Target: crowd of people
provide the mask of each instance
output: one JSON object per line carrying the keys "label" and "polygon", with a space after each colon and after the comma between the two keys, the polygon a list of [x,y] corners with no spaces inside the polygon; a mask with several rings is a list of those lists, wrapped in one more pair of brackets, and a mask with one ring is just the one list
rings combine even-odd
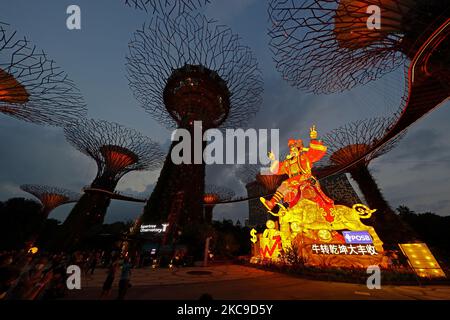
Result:
{"label": "crowd of people", "polygon": [[8,251],[0,252],[0,300],[47,300],[64,298],[68,294],[67,281],[68,276],[67,271],[68,266],[75,265],[79,267],[83,276],[88,279],[92,277],[98,267],[106,268],[106,277],[100,298],[105,298],[109,296],[116,276],[120,273],[118,299],[123,299],[130,284],[131,270],[133,266],[127,257],[121,257],[119,252],[115,251],[110,252],[100,251],[87,251],[83,252],[79,251],[69,254],[64,253],[54,254],[21,250],[22,251]]}

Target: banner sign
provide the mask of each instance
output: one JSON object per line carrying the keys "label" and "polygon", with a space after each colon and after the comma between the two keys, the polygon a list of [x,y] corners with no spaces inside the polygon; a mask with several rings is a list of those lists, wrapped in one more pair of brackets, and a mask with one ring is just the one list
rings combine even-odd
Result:
{"label": "banner sign", "polygon": [[374,242],[373,241],[368,231],[342,231],[346,243],[349,244],[371,244]]}

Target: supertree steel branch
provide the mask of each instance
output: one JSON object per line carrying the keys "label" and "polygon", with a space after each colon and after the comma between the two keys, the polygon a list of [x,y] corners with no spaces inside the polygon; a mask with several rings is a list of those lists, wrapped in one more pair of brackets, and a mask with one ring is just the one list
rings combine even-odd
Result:
{"label": "supertree steel branch", "polygon": [[327,157],[326,162],[331,165],[344,167],[353,165],[356,159],[358,165],[362,165],[367,166],[370,161],[388,152],[394,148],[405,133],[400,134],[379,148],[373,148],[386,134],[390,129],[396,119],[395,117],[380,117],[356,121],[333,130],[321,137],[327,147]]}
{"label": "supertree steel branch", "polygon": [[134,130],[115,123],[99,120],[81,120],[65,127],[64,131],[67,141],[81,152],[95,160],[98,168],[97,175],[92,187],[100,187],[105,188],[109,191],[112,191],[120,178],[127,173],[132,171],[149,170],[154,170],[160,166],[164,155],[158,144]]}
{"label": "supertree steel branch", "polygon": [[[421,45],[417,40],[422,34],[431,34],[434,26],[445,20],[449,13],[449,4],[442,1],[414,0],[307,0],[271,0],[268,10],[272,25],[268,32],[271,38],[270,45],[274,54],[277,68],[291,85],[318,93],[339,92],[381,77],[382,75],[395,69],[403,63],[406,57],[412,58]],[[371,11],[367,14],[369,5],[376,5],[381,9],[381,29],[368,29],[368,21]]]}
{"label": "supertree steel branch", "polygon": [[[85,119],[64,128],[66,138],[75,148],[95,160],[98,168],[96,177],[89,187],[93,190],[87,190],[76,204],[63,224],[59,238],[55,246],[69,248],[81,241],[88,230],[97,226],[102,223],[111,200],[109,193],[113,192],[122,176],[132,171],[149,170],[155,170],[162,162],[164,155],[157,143],[133,130],[114,123],[101,120],[89,120]],[[98,189],[106,192],[94,192]]]}
{"label": "supertree steel branch", "polygon": [[0,112],[23,120],[36,123],[61,126],[87,115],[87,108],[80,92],[72,81],[68,78],[67,74],[58,67],[53,60],[50,60],[44,52],[40,51],[25,38],[21,38],[5,24],[0,23]]}
{"label": "supertree steel branch", "polygon": [[[127,66],[130,86],[135,96],[145,109],[158,121],[170,127],[184,128],[192,133],[194,121],[202,121],[202,129],[242,126],[258,109],[262,101],[262,77],[255,58],[249,48],[240,44],[239,37],[228,28],[209,20],[203,15],[182,14],[174,18],[165,16],[156,16],[146,25],[135,33],[129,47]],[[203,201],[205,178],[205,164],[185,164],[175,165],[168,155],[156,186],[144,210],[143,223],[167,221],[169,225],[167,234],[171,233],[175,235],[186,225],[203,222]]]}
{"label": "supertree steel branch", "polygon": [[218,202],[230,200],[235,196],[235,192],[228,188],[222,186],[212,185],[205,185],[205,191],[203,199],[204,203],[204,217],[205,221],[211,223],[213,215],[213,210],[215,206]]}
{"label": "supertree steel branch", "polygon": [[52,210],[61,205],[78,201],[80,197],[80,194],[71,191],[63,188],[56,187],[43,185],[26,184],[19,186],[22,190],[31,194],[41,201],[42,206],[42,210],[46,218]]}
{"label": "supertree steel branch", "polygon": [[410,241],[414,234],[409,227],[404,224],[391,208],[385,198],[368,168],[370,161],[392,150],[403,136],[403,134],[398,135],[380,148],[376,149],[373,148],[389,129],[393,122],[393,118],[383,117],[385,118],[375,118],[354,122],[334,130],[321,138],[327,147],[328,158],[330,166],[337,166],[350,173],[351,177],[355,180],[364,196],[369,207],[373,208],[378,210],[378,214],[371,218],[371,223],[379,232],[382,239],[387,245],[393,245],[402,241]]}
{"label": "supertree steel branch", "polygon": [[152,13],[161,12],[169,14],[175,14],[179,15],[188,12],[192,11],[207,4],[211,0],[125,0],[126,5],[133,7],[137,9],[144,10],[147,12],[151,11]]}
{"label": "supertree steel branch", "polygon": [[[134,39],[129,43],[130,52],[127,58],[127,64],[130,86],[135,96],[146,110],[157,120],[169,126],[185,126],[185,121],[202,120],[204,128],[224,126],[242,126],[258,109],[262,101],[262,77],[255,58],[249,48],[240,44],[239,37],[228,28],[212,21],[200,14],[194,15],[184,14],[173,18],[162,16],[154,17],[150,23],[134,34]],[[186,96],[187,89],[191,91],[189,96]]]}

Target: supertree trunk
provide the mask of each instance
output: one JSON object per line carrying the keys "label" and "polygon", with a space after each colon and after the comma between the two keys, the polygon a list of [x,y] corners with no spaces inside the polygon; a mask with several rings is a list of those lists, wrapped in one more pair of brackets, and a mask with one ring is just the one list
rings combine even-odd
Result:
{"label": "supertree trunk", "polygon": [[167,230],[166,239],[171,238],[179,231],[182,231],[184,226],[188,224],[203,222],[203,198],[205,182],[205,164],[181,164],[177,165],[172,162],[171,155],[172,150],[176,142],[174,142],[171,147],[156,185],[144,209],[142,220],[142,224],[155,223],[170,223]]}
{"label": "supertree trunk", "polygon": [[385,199],[375,180],[366,165],[362,164],[355,167],[350,170],[350,173],[352,177],[357,183],[368,205],[372,209],[378,209],[371,218],[367,220],[367,224],[373,226],[379,235],[385,246],[385,248],[393,248],[396,244],[414,241],[416,238],[415,232],[407,225],[402,220],[393,210]]}
{"label": "supertree trunk", "polygon": [[204,206],[204,218],[206,223],[212,223],[213,212],[214,206],[212,205],[208,205]]}
{"label": "supertree trunk", "polygon": [[[110,197],[102,193],[90,192],[85,192],[73,208],[64,222],[54,244],[54,248],[70,249],[76,247],[89,233],[94,228],[102,225],[108,208],[111,201]],[[107,191],[113,192],[116,186],[117,182],[111,183],[106,186],[100,186],[99,181],[104,180],[104,176],[99,178],[95,179],[91,186],[92,187],[100,188]]]}

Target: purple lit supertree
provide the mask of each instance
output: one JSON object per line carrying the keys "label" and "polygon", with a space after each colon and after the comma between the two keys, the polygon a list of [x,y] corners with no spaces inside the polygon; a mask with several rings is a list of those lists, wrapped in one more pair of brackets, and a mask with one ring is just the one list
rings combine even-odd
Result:
{"label": "purple lit supertree", "polygon": [[[130,86],[136,98],[153,118],[170,128],[181,128],[193,133],[194,121],[202,121],[202,135],[205,129],[242,126],[257,111],[262,100],[262,77],[253,54],[249,48],[240,44],[238,36],[225,26],[216,23],[199,14],[195,15],[183,14],[174,18],[165,16],[156,16],[146,25],[135,33],[129,45],[130,50],[127,60],[127,64]],[[175,233],[186,224],[202,221],[203,201],[205,173],[205,164],[185,164],[175,165],[169,155],[175,143],[171,147],[157,184],[145,208],[142,219],[143,223],[168,221],[172,225],[168,230]]]}
{"label": "purple lit supertree", "polygon": [[74,84],[68,77],[44,52],[39,50],[25,38],[21,38],[6,24],[0,22],[0,113],[8,115],[23,120],[35,123],[61,126],[87,115],[87,109],[81,94]]}

